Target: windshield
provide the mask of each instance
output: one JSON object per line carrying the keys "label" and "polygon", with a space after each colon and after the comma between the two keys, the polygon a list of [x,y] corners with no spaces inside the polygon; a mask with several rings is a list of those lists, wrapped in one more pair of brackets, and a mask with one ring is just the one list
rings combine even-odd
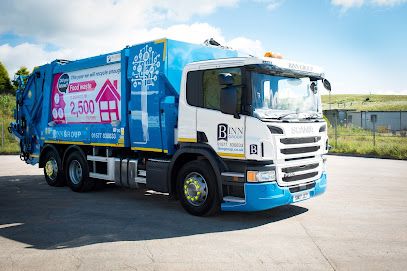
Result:
{"label": "windshield", "polygon": [[315,95],[311,88],[311,84],[312,82],[309,77],[295,78],[279,76],[255,72],[252,72],[253,108],[255,117],[262,118],[278,119],[293,118],[297,119],[312,118],[322,118],[322,109],[320,100],[320,96],[317,92]]}

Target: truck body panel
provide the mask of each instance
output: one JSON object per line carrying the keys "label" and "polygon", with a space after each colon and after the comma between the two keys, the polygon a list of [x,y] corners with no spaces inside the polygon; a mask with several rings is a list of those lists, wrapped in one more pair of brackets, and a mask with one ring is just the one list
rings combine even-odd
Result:
{"label": "truck body panel", "polygon": [[315,180],[315,184],[307,188],[305,192],[295,192],[295,190],[285,187],[281,187],[277,184],[273,183],[245,184],[245,201],[237,200],[233,200],[222,203],[222,210],[227,211],[260,211],[269,209],[280,206],[302,201],[319,195],[325,192],[327,182],[325,173],[319,179]]}
{"label": "truck body panel", "polygon": [[[166,39],[162,39],[129,47],[117,52],[69,62],[56,61],[36,68],[37,77],[27,83],[29,90],[23,100],[27,121],[34,130],[30,132],[35,139],[30,159],[35,164],[40,153],[40,148],[44,143],[90,145],[112,147],[128,147],[135,151],[150,151],[170,154],[174,154],[174,130],[177,120],[177,111],[181,77],[184,66],[191,62],[237,56],[237,52]],[[29,117],[35,106],[38,112],[33,119]]]}

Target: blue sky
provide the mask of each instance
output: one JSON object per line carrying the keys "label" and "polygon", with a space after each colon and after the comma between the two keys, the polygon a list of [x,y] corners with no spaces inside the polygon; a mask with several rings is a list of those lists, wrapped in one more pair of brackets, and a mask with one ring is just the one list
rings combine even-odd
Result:
{"label": "blue sky", "polygon": [[65,2],[59,1],[37,1],[25,0],[20,3],[6,2],[0,4],[0,59],[12,73],[23,64],[30,68],[50,61],[55,58],[63,58],[74,59],[116,50],[131,44],[165,36],[182,40],[199,43],[207,38],[212,37],[234,48],[260,56],[267,50],[280,52],[287,58],[323,67],[334,88],[335,93],[407,94],[407,84],[405,79],[407,58],[407,0],[310,0],[306,1],[290,0],[233,0],[169,1],[161,0],[151,1],[109,0],[93,1],[89,0]]}

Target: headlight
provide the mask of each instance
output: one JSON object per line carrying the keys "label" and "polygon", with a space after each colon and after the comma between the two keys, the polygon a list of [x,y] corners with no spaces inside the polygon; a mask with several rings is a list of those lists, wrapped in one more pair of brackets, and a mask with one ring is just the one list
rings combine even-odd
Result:
{"label": "headlight", "polygon": [[276,174],[274,170],[269,170],[271,171],[247,171],[247,182],[255,183],[258,182],[271,182],[276,180]]}

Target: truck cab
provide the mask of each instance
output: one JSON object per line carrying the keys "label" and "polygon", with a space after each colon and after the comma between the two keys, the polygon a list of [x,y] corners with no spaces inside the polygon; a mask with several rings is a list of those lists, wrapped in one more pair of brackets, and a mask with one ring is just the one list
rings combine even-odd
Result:
{"label": "truck cab", "polygon": [[330,83],[324,80],[320,67],[305,65],[282,59],[249,57],[197,62],[187,65],[184,71],[179,106],[178,134],[177,138],[181,148],[186,147],[192,148],[198,144],[203,148],[208,148],[215,153],[225,165],[226,170],[221,173],[223,195],[222,210],[250,211],[262,210],[306,199],[324,193],[326,185],[325,160],[323,156],[328,149],[327,127],[322,115],[320,90]]}

